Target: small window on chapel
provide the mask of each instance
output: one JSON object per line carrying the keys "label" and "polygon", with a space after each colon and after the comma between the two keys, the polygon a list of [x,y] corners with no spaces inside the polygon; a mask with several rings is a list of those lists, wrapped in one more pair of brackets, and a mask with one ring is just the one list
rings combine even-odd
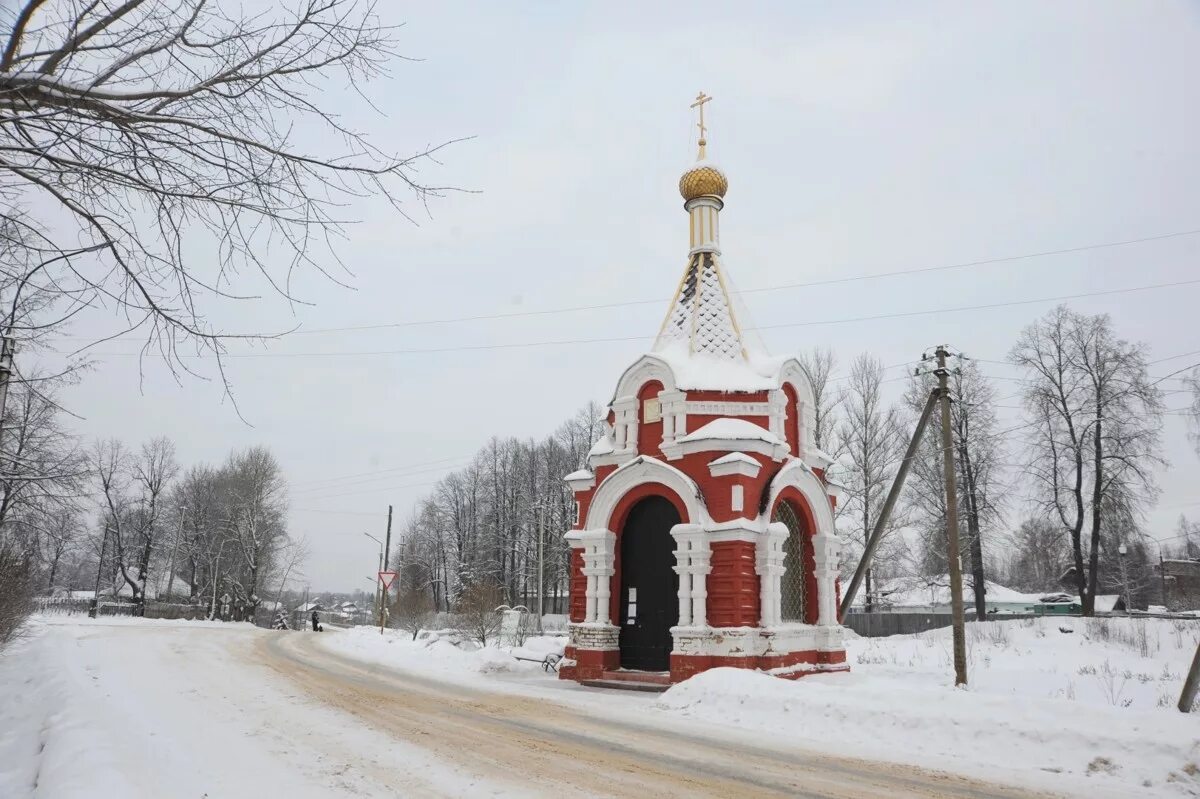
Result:
{"label": "small window on chapel", "polygon": [[661,401],[657,398],[649,398],[643,401],[643,423],[651,423],[660,421],[662,417]]}

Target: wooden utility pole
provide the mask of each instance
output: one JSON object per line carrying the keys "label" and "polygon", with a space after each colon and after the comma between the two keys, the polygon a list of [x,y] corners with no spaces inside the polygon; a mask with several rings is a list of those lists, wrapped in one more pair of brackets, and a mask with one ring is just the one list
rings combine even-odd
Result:
{"label": "wooden utility pole", "polygon": [[937,366],[935,373],[938,378],[941,409],[942,447],[945,486],[947,550],[950,579],[950,596],[953,624],[953,654],[956,686],[968,684],[967,674],[961,564],[959,546],[958,516],[956,476],[946,361],[948,351],[940,344],[936,350]]}
{"label": "wooden utility pole", "polygon": [[108,537],[109,527],[105,524],[103,532],[102,542],[99,555],[94,595],[94,604],[91,613],[89,614],[91,618],[99,618],[100,614],[100,591],[103,569],[103,564]]}
{"label": "wooden utility pole", "polygon": [[[381,572],[387,572],[390,552],[390,543],[392,528],[393,506],[389,504],[384,548],[382,557]],[[387,586],[383,585],[381,576],[381,595],[382,599],[379,611],[380,627],[381,635],[386,623],[387,611],[386,607],[388,598],[388,590]]]}
{"label": "wooden utility pole", "polygon": [[543,632],[542,626],[544,613],[544,506],[538,505],[538,522],[537,526],[538,536],[538,578],[537,629],[539,633]]}
{"label": "wooden utility pole", "polygon": [[900,494],[937,400],[940,393],[936,390],[931,392],[914,431],[906,452],[868,540],[858,566],[843,595],[842,602],[839,612],[839,620],[844,619],[850,610],[866,573],[870,568],[874,554],[883,536],[895,504]]}
{"label": "wooden utility pole", "polygon": [[1200,684],[1200,645],[1198,645],[1178,703],[1178,708],[1181,712],[1190,713],[1193,707]]}

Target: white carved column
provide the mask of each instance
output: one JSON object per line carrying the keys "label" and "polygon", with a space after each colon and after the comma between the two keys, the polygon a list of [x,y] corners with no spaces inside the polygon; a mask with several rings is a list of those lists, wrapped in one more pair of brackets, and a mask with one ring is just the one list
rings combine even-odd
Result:
{"label": "white carved column", "polygon": [[698,627],[707,627],[707,609],[706,605],[707,591],[707,577],[711,571],[711,552],[707,538],[702,535],[693,542],[690,569],[693,583],[691,595],[692,607],[692,625]]}
{"label": "white carved column", "polygon": [[814,576],[816,580],[818,600],[818,625],[837,625],[836,590],[836,581],[838,574],[841,543],[837,536],[829,531],[822,531],[813,537],[815,567]]}
{"label": "white carved column", "polygon": [[661,403],[663,422],[663,447],[673,445],[676,438],[685,434],[682,424],[684,416],[686,397],[685,392],[676,390],[669,391],[665,390],[658,394]]}
{"label": "white carved column", "polygon": [[[706,625],[706,611],[705,607],[706,591],[703,575],[707,575],[708,545],[701,526],[693,524],[678,524],[671,528],[671,534],[676,542],[676,563],[674,570],[679,576],[678,600],[679,612],[678,627],[700,627]],[[704,569],[703,574],[698,573],[700,569]]]}
{"label": "white carved column", "polygon": [[788,529],[783,523],[775,522],[768,525],[767,534],[759,538],[756,547],[756,572],[760,578],[760,604],[761,626],[768,627],[781,623],[781,579],[787,568],[783,565],[784,556],[783,545],[788,535]]}
{"label": "white carved column", "polygon": [[[594,623],[596,618],[596,583],[597,577],[593,574],[587,574],[586,601],[585,623]],[[583,568],[586,574],[587,567]]]}
{"label": "white carved column", "polygon": [[583,530],[577,537],[584,545],[583,557],[584,563],[582,571],[587,578],[585,622],[590,623],[611,624],[610,615],[611,578],[614,573],[614,552],[615,536],[610,530]]}
{"label": "white carved column", "polygon": [[[692,608],[691,595],[691,574],[688,566],[675,565],[674,569],[679,576],[678,605],[678,626],[685,627],[691,626],[691,612]],[[682,561],[680,554],[677,550],[677,561]]]}
{"label": "white carved column", "polygon": [[785,424],[787,405],[787,394],[781,389],[772,389],[768,395],[769,419],[769,431],[782,440],[786,440]]}

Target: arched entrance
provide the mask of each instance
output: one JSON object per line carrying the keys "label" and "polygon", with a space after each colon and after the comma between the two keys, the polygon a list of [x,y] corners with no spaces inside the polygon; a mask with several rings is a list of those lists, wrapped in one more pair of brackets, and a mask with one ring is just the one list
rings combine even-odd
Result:
{"label": "arched entrance", "polygon": [[675,572],[674,540],[669,531],[681,521],[679,513],[670,501],[660,496],[652,496],[639,501],[628,513],[621,533],[620,548],[621,592],[619,598],[619,626],[620,664],[622,668],[652,671],[669,670],[672,645],[670,628],[678,623],[678,576]]}
{"label": "arched entrance", "polygon": [[812,581],[813,561],[811,537],[806,520],[789,499],[782,499],[777,505],[771,521],[784,523],[788,530],[788,535],[783,544],[783,563],[785,570],[779,588],[780,598],[779,619],[784,622],[816,623],[815,593]]}

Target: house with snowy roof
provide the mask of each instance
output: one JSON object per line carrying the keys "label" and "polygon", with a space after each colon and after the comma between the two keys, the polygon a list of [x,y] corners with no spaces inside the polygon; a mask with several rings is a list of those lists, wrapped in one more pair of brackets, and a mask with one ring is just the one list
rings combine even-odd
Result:
{"label": "house with snowy roof", "polygon": [[[935,575],[923,577],[905,577],[877,580],[871,589],[872,609],[878,612],[909,613],[952,613],[949,575]],[[1042,600],[1039,594],[1025,594],[989,580],[984,580],[986,613],[995,615],[1037,613]],[[970,614],[974,613],[975,606],[974,589],[967,575],[962,588],[963,607]],[[865,592],[854,599],[854,610],[862,610],[866,600]]]}
{"label": "house with snowy roof", "polygon": [[[585,468],[565,477],[577,500],[577,526],[565,534],[571,550],[569,643],[559,673],[563,678],[604,685],[620,682],[672,683],[718,665],[757,669],[787,677],[847,669],[842,630],[837,617],[837,578],[840,549],[832,511],[838,488],[824,477],[831,458],[814,445],[814,397],[808,378],[795,357],[771,357],[746,327],[722,260],[718,223],[729,183],[723,170],[707,159],[702,117],[698,160],[679,180],[688,226],[685,266],[654,344],[621,374],[608,408],[603,435],[590,450]],[[705,96],[696,100],[702,115]]]}

